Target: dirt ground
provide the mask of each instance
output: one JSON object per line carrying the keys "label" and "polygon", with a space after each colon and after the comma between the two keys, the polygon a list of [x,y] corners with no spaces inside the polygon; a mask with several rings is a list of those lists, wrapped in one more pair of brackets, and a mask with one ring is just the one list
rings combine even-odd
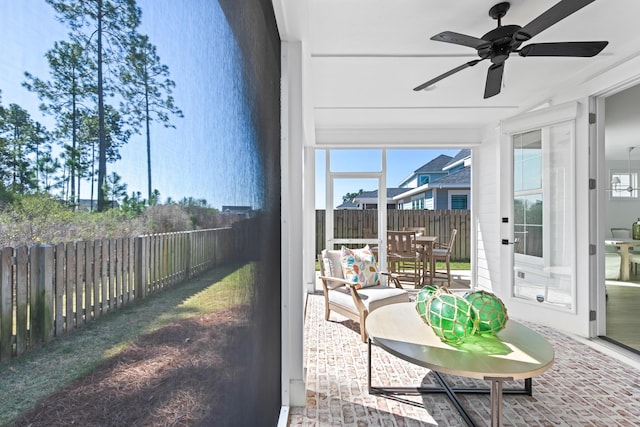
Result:
{"label": "dirt ground", "polygon": [[242,418],[242,392],[238,385],[247,383],[247,363],[240,359],[251,353],[248,347],[246,314],[243,308],[234,308],[171,324],[136,341],[120,354],[98,365],[94,371],[64,389],[40,402],[36,409],[21,416],[12,426],[170,426],[217,426],[238,425],[234,422]]}

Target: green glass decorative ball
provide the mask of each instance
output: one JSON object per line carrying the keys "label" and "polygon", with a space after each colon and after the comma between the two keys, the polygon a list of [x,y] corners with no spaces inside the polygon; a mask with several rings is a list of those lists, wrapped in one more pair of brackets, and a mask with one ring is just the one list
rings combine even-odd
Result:
{"label": "green glass decorative ball", "polygon": [[507,311],[502,301],[494,294],[484,291],[477,291],[466,294],[464,297],[476,311],[478,320],[478,333],[483,334],[489,334],[494,335],[505,327],[508,319]]}
{"label": "green glass decorative ball", "polygon": [[463,342],[466,337],[473,335],[476,331],[478,326],[477,319],[477,314],[470,304],[463,297],[447,293],[442,293],[432,297],[427,304],[427,308],[429,323],[435,334],[439,336],[442,340],[449,343],[458,344]]}
{"label": "green glass decorative ball", "polygon": [[441,293],[451,293],[445,288],[439,287],[437,286],[429,285],[424,287],[420,290],[416,296],[415,305],[416,310],[424,322],[428,325],[429,321],[427,306],[430,299],[434,296]]}

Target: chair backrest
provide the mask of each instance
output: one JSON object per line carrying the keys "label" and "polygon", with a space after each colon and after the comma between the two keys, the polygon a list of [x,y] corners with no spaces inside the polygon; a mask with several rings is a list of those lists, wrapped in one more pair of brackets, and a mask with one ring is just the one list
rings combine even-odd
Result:
{"label": "chair backrest", "polygon": [[413,254],[415,257],[416,251],[416,244],[415,240],[416,234],[414,231],[399,231],[387,230],[387,251],[388,255],[398,255]]}
{"label": "chair backrest", "polygon": [[457,229],[452,229],[450,239],[448,244],[446,245],[444,245],[441,247],[447,249],[447,253],[450,253],[454,245],[456,236],[457,234]]}
{"label": "chair backrest", "polygon": [[612,236],[615,240],[617,238],[626,239],[630,239],[631,237],[631,229],[627,228],[619,228],[613,227],[615,228],[611,228],[611,232]]}
{"label": "chair backrest", "polygon": [[324,249],[321,254],[321,263],[322,261],[321,269],[321,274],[328,277],[334,277],[340,279],[344,279],[344,275],[342,267],[342,254],[341,250],[330,250]]}

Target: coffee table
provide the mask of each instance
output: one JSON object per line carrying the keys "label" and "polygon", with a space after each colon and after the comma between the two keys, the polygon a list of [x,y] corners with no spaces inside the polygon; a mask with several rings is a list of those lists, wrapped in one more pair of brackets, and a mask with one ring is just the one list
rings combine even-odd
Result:
{"label": "coffee table", "polygon": [[[379,308],[368,314],[366,325],[368,337],[368,379],[369,393],[391,396],[402,395],[415,395],[431,393],[446,393],[452,403],[469,426],[476,425],[457,398],[456,393],[483,393],[490,394],[491,404],[491,426],[502,426],[502,394],[532,394],[532,378],[541,374],[552,366],[554,359],[554,350],[548,341],[538,333],[515,321],[509,320],[505,328],[495,336],[471,336],[461,345],[450,345],[441,341],[429,326],[424,323],[416,311],[414,303],[398,303]],[[380,387],[371,385],[371,350],[372,343],[399,358],[431,370],[442,387]],[[448,374],[490,381],[490,388],[457,388],[449,386],[441,374]],[[524,379],[523,389],[503,389],[502,384],[504,380]]]}

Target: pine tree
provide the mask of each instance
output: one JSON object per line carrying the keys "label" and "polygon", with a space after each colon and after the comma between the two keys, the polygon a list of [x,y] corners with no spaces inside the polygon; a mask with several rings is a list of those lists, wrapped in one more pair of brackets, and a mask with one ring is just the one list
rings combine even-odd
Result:
{"label": "pine tree", "polygon": [[69,25],[71,29],[70,38],[75,42],[91,51],[93,61],[96,67],[95,79],[96,85],[98,125],[98,210],[104,210],[106,202],[103,189],[106,177],[107,153],[107,123],[105,97],[117,91],[118,77],[107,74],[107,64],[117,64],[123,62],[140,21],[141,11],[136,5],[135,0],[46,0],[58,14],[58,19],[62,22]]}
{"label": "pine tree", "polygon": [[[81,176],[78,170],[79,158],[83,148],[79,146],[78,135],[81,124],[82,115],[90,107],[89,100],[90,95],[95,92],[95,85],[90,79],[95,70],[95,66],[88,57],[86,50],[78,43],[60,42],[54,42],[54,47],[45,54],[50,67],[51,80],[45,81],[25,71],[26,80],[23,84],[27,89],[37,94],[42,102],[40,108],[43,112],[53,115],[56,120],[56,137],[60,138],[62,147],[67,153],[70,184],[70,203],[77,203]],[[65,145],[64,140],[71,142]],[[76,193],[76,179],[78,189]]]}
{"label": "pine tree", "polygon": [[170,74],[167,66],[162,64],[156,51],[156,47],[150,43],[147,35],[139,35],[133,39],[126,59],[126,63],[122,70],[123,94],[125,100],[122,111],[126,111],[128,118],[134,129],[140,129],[143,122],[146,136],[148,189],[148,199],[152,197],[151,145],[150,122],[155,119],[160,122],[166,127],[174,127],[169,120],[169,115],[175,115],[179,117],[183,117],[182,111],[174,104],[174,100],[171,96],[175,83],[168,78]]}

